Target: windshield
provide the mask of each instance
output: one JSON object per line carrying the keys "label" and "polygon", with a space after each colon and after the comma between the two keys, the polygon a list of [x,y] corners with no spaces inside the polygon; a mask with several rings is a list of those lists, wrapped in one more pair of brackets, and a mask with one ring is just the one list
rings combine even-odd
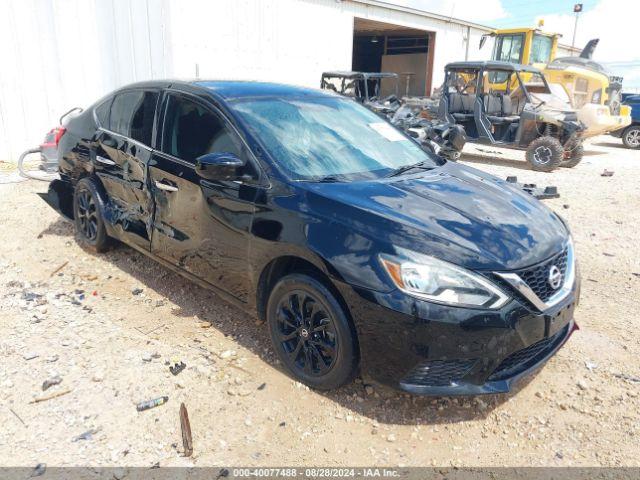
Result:
{"label": "windshield", "polygon": [[334,97],[318,97],[314,98],[271,98],[243,101],[234,104],[234,109],[253,131],[278,165],[291,178],[301,180],[336,180],[380,178],[402,167],[424,162],[426,166],[436,166],[441,162],[425,152],[421,147],[390,124],[366,108],[349,99]]}

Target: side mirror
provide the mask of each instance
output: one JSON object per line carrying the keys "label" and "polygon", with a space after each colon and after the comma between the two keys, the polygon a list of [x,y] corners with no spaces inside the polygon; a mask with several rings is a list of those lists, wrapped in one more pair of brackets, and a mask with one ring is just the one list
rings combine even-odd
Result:
{"label": "side mirror", "polygon": [[479,45],[479,49],[482,49],[483,47],[486,42],[488,35],[484,34],[481,37]]}
{"label": "side mirror", "polygon": [[238,169],[244,166],[244,162],[234,154],[229,152],[217,152],[215,153],[209,153],[201,156],[196,159],[195,169],[198,175],[203,178],[209,180],[230,180],[238,178]]}

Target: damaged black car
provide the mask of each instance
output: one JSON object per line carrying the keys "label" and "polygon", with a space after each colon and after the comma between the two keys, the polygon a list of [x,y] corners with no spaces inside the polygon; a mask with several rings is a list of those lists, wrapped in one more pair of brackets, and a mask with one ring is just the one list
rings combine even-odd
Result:
{"label": "damaged black car", "polygon": [[47,200],[75,223],[78,239],[88,248],[101,253],[117,239],[266,321],[274,348],[287,371],[296,379],[316,389],[334,389],[351,381],[358,373],[415,394],[447,395],[507,392],[515,381],[539,368],[564,344],[576,327],[572,314],[578,301],[580,284],[573,243],[567,225],[557,214],[518,188],[483,172],[439,158],[356,101],[325,91],[267,83],[211,81],[182,82],[158,81],[130,85],[106,96],[85,111],[66,120],[66,130],[59,142],[60,179],[51,183]]}

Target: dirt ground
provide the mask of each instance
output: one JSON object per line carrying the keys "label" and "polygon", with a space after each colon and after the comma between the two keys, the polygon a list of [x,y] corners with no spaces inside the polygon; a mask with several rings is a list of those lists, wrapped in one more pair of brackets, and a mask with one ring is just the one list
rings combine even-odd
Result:
{"label": "dirt ground", "polygon": [[[640,309],[640,151],[625,150],[618,139],[598,137],[587,146],[585,159],[578,167],[545,174],[528,170],[521,153],[469,146],[462,162],[500,176],[517,175],[520,181],[557,186],[562,198],[544,201],[568,220],[572,229],[583,279],[582,299],[575,317],[581,328],[542,370],[509,395],[457,399],[413,397],[362,380],[333,393],[317,393],[291,380],[282,370],[270,346],[267,329],[236,308],[123,245],[104,255],[90,255],[75,243],[73,229],[35,194],[46,191],[46,183],[32,181],[0,184],[0,440],[0,465],[97,466],[206,465],[267,466],[432,466],[640,466],[640,350],[638,313]],[[193,435],[193,457],[183,457],[178,408],[183,401],[188,409]],[[165,395],[170,398],[166,404],[137,413],[135,403]],[[165,362],[182,360],[187,368],[174,377]],[[43,381],[62,381],[43,392]],[[604,169],[615,172],[611,177],[600,176]],[[50,395],[66,392],[58,397],[36,402]]]}

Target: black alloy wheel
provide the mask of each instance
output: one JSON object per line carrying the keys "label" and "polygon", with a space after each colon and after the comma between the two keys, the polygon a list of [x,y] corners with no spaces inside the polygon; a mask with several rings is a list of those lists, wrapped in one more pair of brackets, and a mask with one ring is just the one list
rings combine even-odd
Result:
{"label": "black alloy wheel", "polygon": [[96,205],[91,193],[85,189],[78,192],[77,199],[77,215],[81,233],[85,239],[92,243],[96,240],[98,232],[98,222]]}
{"label": "black alloy wheel", "polygon": [[274,347],[282,363],[295,379],[313,388],[327,390],[337,388],[351,381],[357,372],[359,359],[356,333],[344,307],[328,284],[315,276],[297,273],[288,275],[279,280],[270,292],[266,314]]}
{"label": "black alloy wheel", "polygon": [[289,357],[291,363],[306,374],[312,376],[318,376],[325,375],[335,364],[338,345],[333,319],[321,302],[308,292],[300,290],[295,290],[282,297],[278,305],[276,315],[278,331],[282,348]]}
{"label": "black alloy wheel", "polygon": [[103,215],[103,211],[100,194],[101,187],[96,180],[89,178],[84,178],[78,182],[75,189],[73,201],[74,211],[74,222],[79,243],[84,247],[97,253],[106,251],[110,247],[111,241],[107,234],[104,223]]}

